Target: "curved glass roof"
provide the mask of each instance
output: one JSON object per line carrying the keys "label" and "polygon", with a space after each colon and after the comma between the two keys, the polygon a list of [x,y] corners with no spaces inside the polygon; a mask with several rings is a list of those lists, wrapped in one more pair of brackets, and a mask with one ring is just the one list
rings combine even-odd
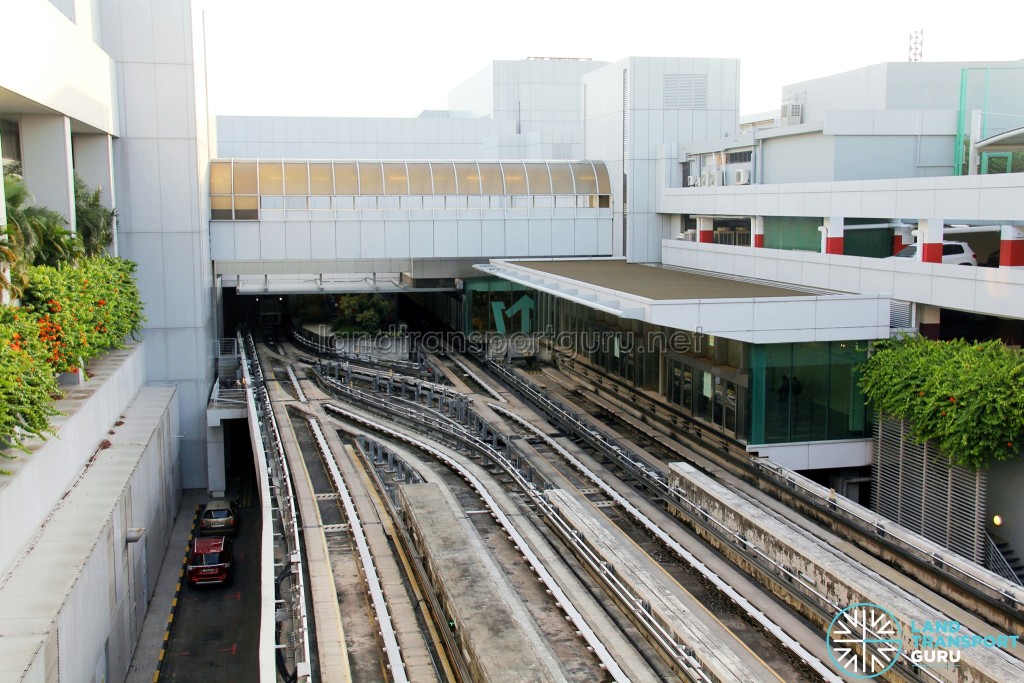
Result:
{"label": "curved glass roof", "polygon": [[610,195],[611,191],[607,168],[602,161],[403,161],[381,160],[314,161],[262,160],[213,160],[210,169],[210,195],[548,195]]}

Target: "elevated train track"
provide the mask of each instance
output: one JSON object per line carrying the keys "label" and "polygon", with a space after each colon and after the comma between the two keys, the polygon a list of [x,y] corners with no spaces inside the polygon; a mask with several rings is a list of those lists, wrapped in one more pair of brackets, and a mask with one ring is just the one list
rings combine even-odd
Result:
{"label": "elevated train track", "polygon": [[[804,575],[753,546],[741,533],[723,528],[721,521],[710,519],[706,511],[694,510],[681,514],[688,501],[670,482],[663,464],[646,453],[636,454],[585,415],[565,405],[509,368],[492,362],[480,370],[473,369],[474,361],[451,358],[454,376],[465,378],[467,391],[483,390],[473,398],[441,382],[444,373],[439,362],[426,357],[416,368],[429,368],[429,380],[419,371],[411,376],[393,368],[374,368],[366,358],[357,366],[346,362],[331,364],[315,360],[319,380],[337,394],[380,415],[371,429],[386,434],[386,422],[395,421],[459,449],[475,452],[494,472],[500,472],[504,482],[519,487],[525,498],[555,532],[561,516],[542,491],[556,485],[540,473],[524,448],[518,446],[507,425],[534,429],[533,439],[552,449],[566,450],[546,433],[518,414],[518,409],[507,400],[505,390],[494,389],[485,378],[492,374],[559,428],[622,471],[634,490],[646,493],[653,502],[680,516],[707,539],[714,537],[732,545],[724,551],[732,557],[738,549],[747,552],[765,571],[781,576],[821,620],[845,606],[818,590]],[[711,448],[701,448],[698,457],[677,443],[670,449],[677,459],[692,460],[707,473],[731,473],[760,490],[780,479],[775,496],[784,500],[801,499],[794,507],[806,513],[804,506],[828,513],[833,525],[844,516],[863,514],[853,506],[847,506],[791,474],[752,458],[724,441]],[[930,552],[929,567],[939,563],[956,567],[960,574],[952,579],[942,570],[925,579],[924,584],[950,582],[969,593],[982,593],[973,598],[982,603],[1002,605],[1004,615],[1020,612],[1012,588],[991,584],[989,577]],[[701,678],[716,668],[694,656],[701,649],[679,644],[688,636],[665,633],[662,618],[660,635],[651,625],[645,626],[649,637],[682,677],[692,680],[731,680],[726,678]],[[747,604],[745,612],[824,680],[845,679],[807,651],[805,646],[774,625],[767,614]],[[700,427],[678,428],[680,415],[655,414],[657,405],[647,415],[645,402],[658,403],[643,395],[628,402],[630,410],[622,421],[635,427],[655,423],[674,437],[688,431],[695,440]],[[658,524],[633,514],[635,507],[605,483],[606,473],[592,473],[587,479],[620,509],[625,510],[655,538],[678,557],[684,558]],[[1004,653],[988,664],[967,666],[972,675],[966,680],[1003,680],[998,677],[1012,671],[1024,680],[1024,667],[1017,657]],[[892,670],[888,677],[909,681],[948,680],[908,662]],[[874,537],[895,537],[902,543],[913,543],[913,538],[900,538],[900,529],[873,526]],[[772,518],[787,527],[785,534],[805,534],[803,528],[792,526],[792,519]],[[997,591],[1000,599],[970,587],[976,579]],[[724,594],[736,593],[726,581],[706,576]],[[620,402],[624,397],[620,389],[605,393],[602,402]],[[576,375],[594,385],[596,373],[589,369]],[[561,531],[564,542],[571,548],[573,531]],[[299,380],[289,368],[296,396],[300,396]],[[1018,621],[1007,621],[1009,633],[1019,633]],[[601,572],[599,563],[588,568],[593,576]],[[427,453],[431,447],[426,441],[415,446]],[[905,589],[894,587],[895,593],[886,593],[892,600]],[[742,596],[729,595],[738,606],[743,604]],[[339,407],[327,404],[326,411],[337,414]],[[639,610],[651,616],[651,608],[641,604]],[[748,504],[758,507],[764,502],[750,498]],[[356,383],[378,393],[355,389]],[[647,434],[663,443],[671,439]],[[362,426],[371,428],[364,415]],[[634,613],[635,623],[644,620]],[[891,561],[884,551],[878,554]],[[396,431],[390,438],[401,438]],[[705,532],[696,528],[703,523]],[[584,471],[574,463],[575,471]],[[597,642],[601,639],[591,630]]]}

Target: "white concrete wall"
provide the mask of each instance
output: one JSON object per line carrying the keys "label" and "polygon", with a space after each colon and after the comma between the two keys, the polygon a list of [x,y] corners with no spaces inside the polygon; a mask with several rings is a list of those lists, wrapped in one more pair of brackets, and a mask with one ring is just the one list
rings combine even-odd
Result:
{"label": "white concrete wall", "polygon": [[994,221],[1016,222],[1024,220],[1024,174],[999,174],[995,175],[824,182],[786,183],[762,185],[693,188],[663,188],[659,211],[676,214],[825,217],[834,216],[857,218],[897,217],[912,221],[928,218],[938,218],[953,222]]}
{"label": "white concrete wall", "polygon": [[19,113],[60,113],[97,131],[118,134],[118,84],[113,61],[95,42],[93,27],[79,28],[48,0],[22,0],[4,3],[2,20],[0,24],[0,42],[5,52],[5,68],[0,69],[0,88],[8,90],[20,100],[16,106]]}
{"label": "white concrete wall", "polygon": [[396,159],[480,159],[485,138],[514,131],[513,122],[483,118],[353,118],[218,116],[216,120],[217,134],[217,158],[342,159],[365,158]]}
{"label": "white concrete wall", "polygon": [[767,249],[667,240],[663,242],[662,260],[667,265],[710,271],[714,273],[758,278],[782,284],[791,284],[859,294],[891,294],[894,299],[996,316],[1024,318],[1024,269],[963,267],[958,265],[922,263],[907,259],[881,259],[785,250]]}
{"label": "white concrete wall", "polygon": [[0,576],[9,569],[31,540],[40,525],[107,434],[110,427],[124,411],[143,383],[146,351],[145,345],[139,344],[122,351],[116,351],[90,364],[90,371],[95,374],[90,381],[70,390],[66,399],[54,405],[67,415],[52,418],[51,424],[58,434],[46,440],[34,439],[27,443],[32,455],[9,452],[16,459],[4,462],[3,467],[13,472],[13,476],[0,477],[0,519],[19,521],[0,526]]}
{"label": "white concrete wall", "polygon": [[493,118],[494,108],[494,68],[498,61],[491,64],[469,77],[465,81],[451,89],[448,94],[448,106],[449,110],[463,113],[472,117],[488,117]]}
{"label": "white concrete wall", "polygon": [[[558,255],[567,256],[609,255],[612,248],[610,209],[583,209],[535,208],[531,209],[480,209],[397,211],[371,211],[375,215],[344,221],[213,221],[211,225],[212,258],[218,261],[249,260],[312,260],[468,257],[479,258]],[[402,214],[397,218],[389,217],[389,213]],[[368,211],[353,211],[362,215]]]}
{"label": "white concrete wall", "polygon": [[119,254],[138,263],[137,277],[149,320],[143,333],[149,347],[147,377],[151,383],[176,384],[182,413],[183,451],[182,487],[194,488],[206,486],[205,441],[205,405],[212,377],[212,271],[208,252],[209,228],[207,205],[208,132],[201,61],[197,67],[195,54],[202,55],[201,24],[194,19],[190,0],[168,0],[157,3],[139,3],[128,0],[112,0],[102,4],[102,33],[105,49],[114,57],[123,100],[120,110],[121,137],[113,143],[119,218]]}
{"label": "white concrete wall", "polygon": [[[670,236],[671,220],[656,214],[658,189],[664,184],[658,175],[657,150],[660,143],[681,143],[718,138],[738,132],[739,61],[730,59],[646,58],[633,57],[598,69],[584,76],[587,93],[586,157],[606,160],[615,197],[617,248],[621,238],[623,131],[623,70],[628,69],[626,152],[626,170],[628,189],[626,257],[633,262],[657,262],[660,258],[660,241]],[[666,93],[666,77],[706,77],[706,99],[691,106],[671,99]]]}
{"label": "white concrete wall", "polygon": [[[27,670],[27,680],[42,680],[40,662],[47,658],[40,646],[55,635],[60,681],[123,681],[168,541],[179,498],[168,495],[168,489],[177,489],[175,477],[178,444],[172,433],[178,428],[174,389],[144,388],[134,398],[119,424],[108,423],[110,445],[89,463],[54,510],[30,549],[0,588],[0,607],[5,637],[0,644],[0,678],[19,681]],[[128,528],[145,527],[142,542],[128,544],[125,536]]]}

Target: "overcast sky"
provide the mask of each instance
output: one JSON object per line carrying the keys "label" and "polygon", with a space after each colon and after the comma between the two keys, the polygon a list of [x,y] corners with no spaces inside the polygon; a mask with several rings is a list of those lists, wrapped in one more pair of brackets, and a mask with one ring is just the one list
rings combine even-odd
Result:
{"label": "overcast sky", "polygon": [[511,2],[372,0],[207,0],[204,11],[207,40],[209,98],[212,114],[412,117],[427,109],[447,109],[447,92],[493,60],[532,57],[585,57],[609,62],[632,56],[728,57],[741,59],[741,115],[776,109],[783,85],[887,61],[907,61],[910,32],[924,28],[923,61],[1024,60],[1024,43],[1020,36],[1024,5],[1015,0],[952,3],[948,0],[860,0],[856,2],[712,0],[569,2],[562,0],[515,0]]}

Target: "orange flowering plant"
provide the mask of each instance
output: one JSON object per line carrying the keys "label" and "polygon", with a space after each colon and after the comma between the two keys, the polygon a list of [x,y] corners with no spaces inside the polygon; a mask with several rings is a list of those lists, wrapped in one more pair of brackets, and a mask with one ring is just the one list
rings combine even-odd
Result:
{"label": "orange flowering plant", "polygon": [[48,419],[57,413],[51,403],[51,396],[59,394],[55,373],[77,371],[79,366],[110,348],[122,348],[129,336],[136,337],[144,320],[141,298],[133,274],[136,266],[133,262],[109,256],[80,258],[76,263],[62,263],[56,267],[34,266],[29,270],[28,283],[19,307],[0,305],[0,451],[6,443],[23,449],[24,439],[30,435],[43,435],[49,430]]}
{"label": "orange flowering plant", "polygon": [[38,335],[36,319],[30,312],[8,306],[0,306],[0,440],[21,449],[26,435],[41,435],[49,431],[49,418],[58,414],[51,402],[51,396],[58,391],[54,370],[46,361],[47,348]]}
{"label": "orange flowering plant", "polygon": [[81,259],[75,265],[64,263],[57,267],[39,266],[31,268],[25,302],[37,314],[39,335],[49,351],[47,359],[57,372],[75,372],[80,364],[110,348],[122,348],[126,337],[138,334],[144,319],[141,302],[133,275],[135,263],[114,257],[101,256]]}

